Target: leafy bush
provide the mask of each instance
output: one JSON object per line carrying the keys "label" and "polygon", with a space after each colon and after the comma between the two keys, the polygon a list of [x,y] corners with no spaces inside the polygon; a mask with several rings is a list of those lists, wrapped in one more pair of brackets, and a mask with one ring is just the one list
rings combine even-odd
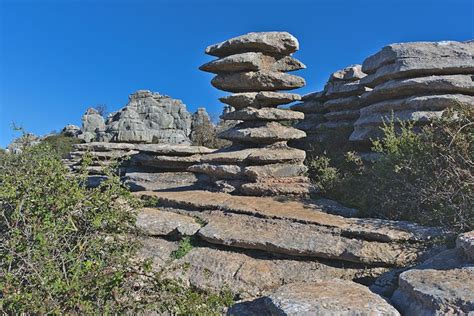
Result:
{"label": "leafy bush", "polygon": [[204,146],[210,148],[216,149],[228,147],[231,143],[229,141],[218,138],[217,134],[218,134],[216,127],[210,123],[205,123],[207,124],[202,124],[195,127],[194,128],[191,134],[191,140],[193,145],[198,146]]}
{"label": "leafy bush", "polygon": [[473,186],[474,182],[473,165],[474,110],[468,107],[446,111],[445,116],[415,133],[413,124],[389,122],[383,126],[384,137],[373,142],[373,150],[380,155],[375,163],[363,165],[354,153],[346,153],[344,162],[335,163],[325,155],[318,156],[309,161],[312,177],[320,187],[324,195],[340,200],[352,206],[358,207],[370,216],[401,220],[410,220],[429,225],[441,225],[457,231],[474,230]]}
{"label": "leafy bush", "polygon": [[43,142],[44,142],[50,145],[52,151],[53,151],[61,157],[66,158],[67,154],[73,151],[73,145],[76,144],[81,143],[84,141],[77,138],[72,137],[68,137],[63,135],[57,134],[59,135],[54,135],[44,138]]}
{"label": "leafy bush", "polygon": [[132,260],[139,245],[133,209],[137,206],[137,202],[121,184],[119,178],[110,171],[108,179],[95,189],[84,188],[86,174],[71,175],[46,143],[26,149],[19,155],[5,155],[0,162],[0,311],[6,314],[74,314],[131,313],[151,310],[176,314],[216,314],[223,305],[230,302],[229,295],[210,294],[183,287],[177,283],[163,280],[160,276],[151,272],[149,261],[139,262]]}

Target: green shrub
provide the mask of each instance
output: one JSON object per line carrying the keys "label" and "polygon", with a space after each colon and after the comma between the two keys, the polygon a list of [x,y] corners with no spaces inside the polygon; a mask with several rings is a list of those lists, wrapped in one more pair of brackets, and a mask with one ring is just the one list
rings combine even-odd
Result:
{"label": "green shrub", "polygon": [[42,144],[25,149],[21,154],[4,156],[0,163],[0,311],[6,314],[76,314],[131,313],[155,310],[175,314],[216,314],[224,304],[229,304],[229,295],[204,293],[184,287],[175,282],[163,280],[160,276],[151,272],[149,261],[139,262],[132,260],[139,245],[134,212],[137,202],[123,186],[113,171],[108,172],[109,176],[97,189],[84,188],[86,173],[71,176],[48,144]]}
{"label": "green shrub", "polygon": [[81,143],[84,141],[77,138],[64,136],[64,135],[59,134],[57,135],[52,135],[47,137],[42,141],[50,145],[52,151],[59,155],[60,157],[64,158],[68,155],[67,154],[73,151],[73,145],[76,144]]}
{"label": "green shrub", "polygon": [[[339,200],[348,205],[360,208],[366,215],[398,220],[409,220],[428,225],[439,225],[458,231],[474,230],[473,186],[474,182],[473,167],[473,151],[472,146],[474,134],[474,109],[466,107],[447,111],[442,118],[416,132],[412,124],[391,121],[383,126],[384,137],[373,142],[373,150],[381,156],[373,163],[364,165],[354,153],[326,152],[311,158],[308,162],[313,181],[320,187],[323,195]],[[330,159],[335,156],[339,158]]]}
{"label": "green shrub", "polygon": [[172,253],[172,255],[175,259],[179,259],[183,257],[190,251],[194,248],[192,237],[188,236],[185,236],[180,240],[178,249]]}

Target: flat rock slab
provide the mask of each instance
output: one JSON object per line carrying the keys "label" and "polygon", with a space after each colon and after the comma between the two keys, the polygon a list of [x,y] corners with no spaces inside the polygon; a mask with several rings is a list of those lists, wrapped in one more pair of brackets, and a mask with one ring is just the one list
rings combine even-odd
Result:
{"label": "flat rock slab", "polygon": [[252,32],[236,37],[230,39],[220,43],[209,46],[205,49],[206,54],[214,56],[221,57],[247,52],[260,52],[277,55],[288,55],[298,50],[299,46],[298,40],[293,36],[286,32]]}
{"label": "flat rock slab", "polygon": [[219,137],[225,139],[238,142],[262,144],[272,144],[278,142],[303,138],[306,136],[305,132],[299,130],[291,127],[287,127],[277,122],[262,123],[248,126],[246,125],[240,124],[230,129],[224,131],[219,134]]}
{"label": "flat rock slab", "polygon": [[151,260],[151,268],[153,272],[159,272],[173,260],[172,253],[178,249],[179,247],[178,243],[169,241],[159,238],[150,237],[140,238],[141,247],[138,250],[136,256],[131,260],[138,261],[147,260]]}
{"label": "flat rock slab", "polygon": [[287,104],[301,99],[301,96],[297,94],[280,92],[264,91],[260,92],[256,92],[238,93],[223,97],[218,100],[233,107],[238,110],[248,107],[258,108],[267,107],[275,107],[279,105]]}
{"label": "flat rock slab", "polygon": [[140,153],[133,156],[129,162],[133,166],[152,167],[157,169],[172,170],[177,170],[184,171],[190,166],[200,161],[201,155],[183,156],[168,156],[150,153]]}
{"label": "flat rock slab", "polygon": [[399,276],[399,287],[392,296],[392,300],[403,314],[410,315],[470,315],[474,310],[474,267],[466,267],[457,269],[443,270],[425,269],[421,270],[415,269],[404,272]]}
{"label": "flat rock slab", "polygon": [[387,243],[372,241],[367,241],[343,237],[331,230],[320,226],[288,222],[280,220],[260,219],[249,216],[235,215],[226,215],[216,212],[214,216],[207,216],[208,223],[198,231],[198,236],[208,242],[233,247],[248,249],[256,249],[272,253],[281,253],[285,255],[340,260],[370,265],[403,266],[416,261],[421,253],[421,248],[394,243]]}
{"label": "flat rock slab", "polygon": [[367,76],[362,70],[362,66],[357,64],[356,65],[352,65],[345,68],[332,73],[328,81],[332,82],[341,81],[356,81],[361,79]]}
{"label": "flat rock slab", "polygon": [[273,108],[263,108],[259,109],[248,107],[243,109],[227,113],[222,116],[222,119],[227,120],[255,121],[281,121],[296,120],[300,120],[304,119],[304,114],[300,112],[290,110]]}
{"label": "flat rock slab", "polygon": [[249,253],[231,252],[212,248],[198,247],[193,249],[181,259],[177,260],[167,268],[167,277],[182,280],[185,284],[194,286],[200,289],[218,291],[228,287],[234,293],[244,298],[253,297],[269,293],[284,284],[291,282],[306,282],[338,278],[350,280],[375,277],[388,270],[384,268],[371,268],[359,266],[353,266],[349,264],[338,266],[330,265],[316,261],[304,261],[292,260],[270,256],[265,256]]}
{"label": "flat rock slab", "polygon": [[73,148],[79,151],[102,151],[100,152],[107,151],[111,151],[120,150],[127,151],[134,150],[136,145],[135,144],[125,143],[117,143],[95,142],[90,142],[92,143],[75,144],[74,143]]}
{"label": "flat rock slab", "polygon": [[220,74],[216,76],[211,80],[211,84],[216,88],[221,90],[235,93],[240,92],[254,92],[265,91],[288,90],[296,89],[305,86],[305,80],[301,77],[279,72],[259,71],[257,72],[248,72],[224,74]]}
{"label": "flat rock slab", "polygon": [[210,149],[206,147],[200,146],[177,145],[165,144],[167,145],[159,144],[139,144],[135,145],[135,149],[141,152],[147,153],[151,153],[159,155],[180,156],[188,156],[196,154],[203,154],[210,153],[214,151],[214,149]]}
{"label": "flat rock slab", "polygon": [[126,175],[121,179],[133,192],[142,191],[147,191],[162,190],[194,186],[198,184],[199,179],[196,175],[190,172],[161,172],[157,173],[149,172],[132,172],[126,171]]}
{"label": "flat rock slab", "polygon": [[293,177],[270,178],[272,177],[258,179],[256,182],[245,183],[240,186],[240,193],[244,195],[249,195],[258,197],[269,196],[289,196],[303,198],[308,197],[315,190],[306,176],[291,176]]}
{"label": "flat rock slab", "polygon": [[322,207],[310,200],[294,201],[278,201],[274,198],[262,197],[235,196],[230,194],[197,190],[195,191],[173,192],[139,192],[134,194],[140,197],[155,197],[161,205],[174,206],[186,209],[209,210],[219,209],[227,212],[254,215],[266,218],[287,219],[295,222],[315,224],[339,229],[341,233],[353,236],[359,236],[366,240],[389,242],[394,241],[428,241],[433,238],[441,236],[445,233],[442,229],[422,226],[409,222],[362,218],[346,218],[339,216],[325,213]]}
{"label": "flat rock slab", "polygon": [[255,71],[266,71],[287,72],[306,68],[305,65],[296,59],[290,56],[277,57],[265,55],[261,53],[251,52],[236,54],[212,61],[201,66],[199,69],[203,71],[219,74],[220,73],[242,72]]}
{"label": "flat rock slab", "polygon": [[317,282],[296,283],[285,285],[280,288],[266,298],[265,304],[272,315],[378,315],[400,315],[398,311],[385,300],[381,297],[373,293],[366,287],[351,281],[336,279]]}
{"label": "flat rock slab", "polygon": [[425,94],[460,94],[473,95],[474,87],[473,75],[447,75],[443,76],[432,76],[404,79],[391,80],[376,86],[373,90],[361,96],[361,100],[365,105],[389,99],[394,99],[416,95]]}
{"label": "flat rock slab", "polygon": [[303,102],[295,104],[290,107],[291,110],[296,111],[302,112],[306,114],[313,114],[322,113],[326,112],[326,110],[323,106],[323,101],[317,100],[308,100]]}
{"label": "flat rock slab", "polygon": [[201,162],[216,163],[252,164],[264,164],[290,162],[303,162],[306,156],[306,151],[288,147],[286,148],[249,148],[245,149],[237,148],[222,149],[211,154],[201,156]]}
{"label": "flat rock slab", "polygon": [[168,212],[153,208],[143,208],[138,211],[136,223],[137,227],[141,229],[146,234],[150,236],[164,236],[179,235],[181,236],[186,235],[190,236],[195,234],[201,227],[195,220],[195,219],[189,216],[177,214],[172,212]]}
{"label": "flat rock slab", "polygon": [[459,235],[456,241],[456,247],[462,250],[467,259],[473,263],[474,263],[474,231],[470,231]]}

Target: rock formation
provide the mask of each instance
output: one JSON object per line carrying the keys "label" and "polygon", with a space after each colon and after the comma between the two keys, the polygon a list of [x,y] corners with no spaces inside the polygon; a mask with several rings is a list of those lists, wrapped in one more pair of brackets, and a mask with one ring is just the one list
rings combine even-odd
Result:
{"label": "rock formation", "polygon": [[114,168],[108,172],[118,172],[124,182],[133,191],[169,189],[179,187],[190,187],[197,183],[198,179],[193,173],[185,171],[188,167],[200,161],[201,154],[213,152],[209,148],[197,146],[152,144],[113,143],[97,142],[78,144],[74,145],[75,151],[71,152],[68,158],[63,161],[74,172],[81,170],[84,156],[90,156],[92,162],[86,167],[89,174],[88,185],[92,187],[98,186],[107,176],[106,168],[114,164]]}
{"label": "rock formation", "polygon": [[474,42],[415,42],[411,43],[392,44],[385,47],[379,52],[363,61],[362,70],[369,75],[361,79],[361,84],[374,89],[360,96],[363,107],[360,111],[360,116],[354,125],[354,130],[350,137],[351,142],[366,143],[372,138],[380,137],[383,121],[393,120],[416,122],[417,127],[423,126],[436,118],[440,118],[446,109],[459,105],[474,106],[474,65],[473,61],[474,49]]}
{"label": "rock formation", "polygon": [[97,140],[98,135],[105,132],[106,127],[104,118],[100,115],[98,111],[90,107],[83,116],[82,119],[82,134],[78,137],[82,139],[86,142],[91,142]]}
{"label": "rock formation", "polygon": [[61,134],[67,137],[71,137],[78,138],[79,136],[82,132],[80,127],[75,125],[70,124],[68,125],[67,125],[62,129]]}
{"label": "rock formation", "polygon": [[285,32],[262,32],[243,35],[208,47],[206,53],[220,58],[200,67],[201,70],[217,74],[210,83],[218,89],[235,93],[219,100],[237,110],[223,115],[221,119],[243,121],[234,127],[220,133],[219,137],[231,141],[233,146],[217,153],[203,157],[200,164],[193,165],[189,170],[208,175],[211,181],[219,190],[249,195],[307,195],[310,187],[308,179],[304,175],[307,169],[303,164],[305,152],[288,147],[287,141],[304,137],[306,133],[291,127],[287,127],[279,122],[285,121],[300,120],[304,117],[301,113],[277,108],[278,105],[286,104],[300,99],[299,95],[277,91],[295,89],[303,86],[306,82],[300,77],[288,74],[287,72],[304,68],[303,64],[291,56],[299,47],[297,39]]}

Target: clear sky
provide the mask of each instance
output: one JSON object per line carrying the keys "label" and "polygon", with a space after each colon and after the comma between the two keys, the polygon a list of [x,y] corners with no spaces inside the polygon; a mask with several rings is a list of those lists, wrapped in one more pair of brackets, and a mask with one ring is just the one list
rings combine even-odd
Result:
{"label": "clear sky", "polygon": [[321,89],[331,72],[351,64],[359,63],[388,43],[413,41],[466,40],[474,38],[474,0],[380,0],[368,1],[346,0],[308,1],[290,0],[283,1],[245,0],[145,1],[136,0],[54,1],[48,0],[14,1],[0,0],[0,147],[6,146],[14,136],[11,126],[13,122],[36,134],[42,135],[61,128],[70,123],[80,125],[80,119],[87,107],[105,103],[110,112],[126,105],[129,94],[139,89],[149,89],[184,101],[190,112],[203,105],[212,114],[219,115],[223,107],[216,98],[224,94],[209,85],[212,75],[198,70],[198,66],[212,59],[204,54],[205,46],[252,31],[289,31],[300,40],[300,51],[294,55],[307,65],[307,69],[298,73],[307,80],[307,86],[297,91],[303,94]]}

